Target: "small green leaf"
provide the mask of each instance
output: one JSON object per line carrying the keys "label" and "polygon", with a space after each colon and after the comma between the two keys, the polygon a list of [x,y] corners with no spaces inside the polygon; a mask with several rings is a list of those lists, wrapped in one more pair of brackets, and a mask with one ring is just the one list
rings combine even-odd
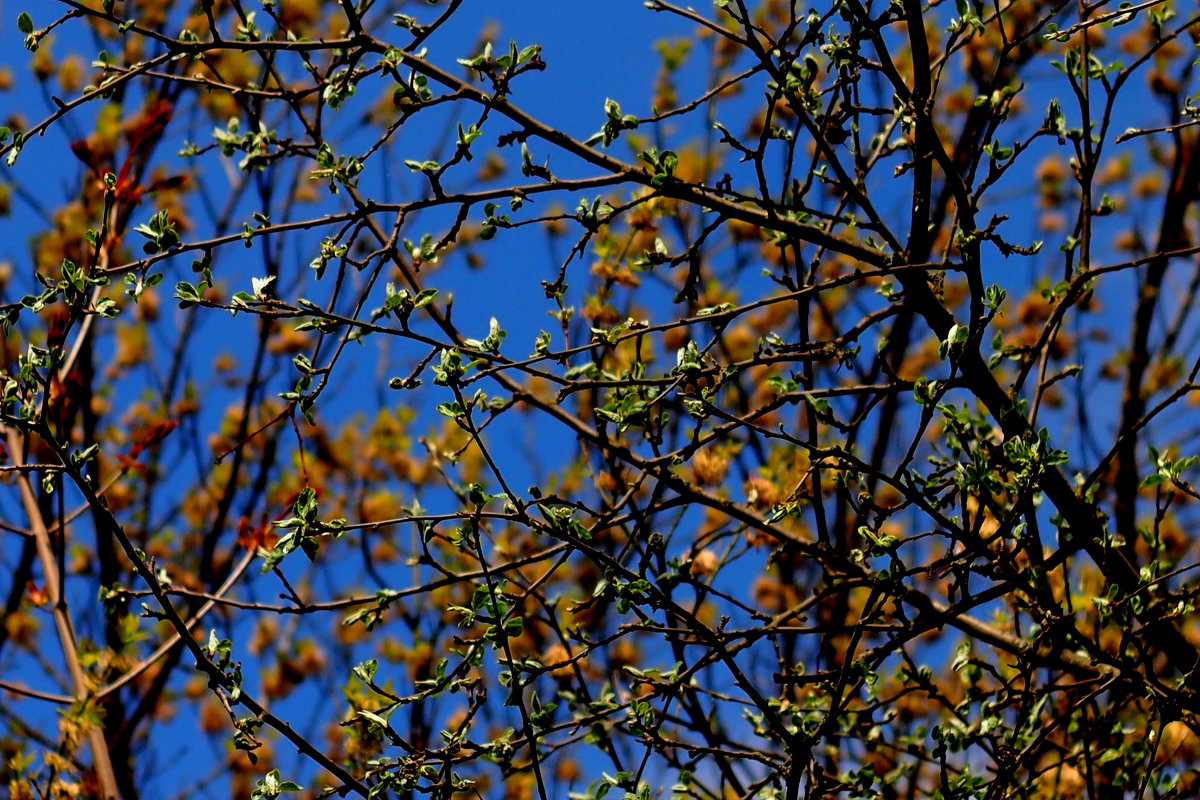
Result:
{"label": "small green leaf", "polygon": [[367,683],[372,682],[376,673],[378,667],[378,663],[376,659],[369,659],[354,668],[354,674]]}
{"label": "small green leaf", "polygon": [[251,279],[254,296],[258,298],[263,298],[265,290],[275,281],[276,276],[273,275],[259,278],[257,277]]}
{"label": "small green leaf", "polygon": [[405,160],[405,165],[409,167],[413,172],[418,172],[431,173],[436,172],[439,168],[439,162],[432,160],[421,161],[417,160]]}

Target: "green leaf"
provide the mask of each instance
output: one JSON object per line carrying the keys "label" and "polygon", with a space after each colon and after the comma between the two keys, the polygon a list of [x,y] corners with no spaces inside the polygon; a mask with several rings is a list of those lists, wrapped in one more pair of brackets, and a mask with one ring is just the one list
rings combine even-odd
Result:
{"label": "green leaf", "polygon": [[179,300],[179,304],[180,308],[186,308],[200,302],[202,298],[196,287],[187,282],[179,282],[176,286],[174,297]]}
{"label": "green leaf", "polygon": [[1168,476],[1161,473],[1154,473],[1143,478],[1139,485],[1140,488],[1150,488],[1158,486],[1168,481]]}
{"label": "green leaf", "polygon": [[264,293],[269,286],[275,281],[276,276],[272,275],[271,276],[251,278],[252,285],[254,296],[260,299],[264,297]]}
{"label": "green leaf", "polygon": [[378,667],[378,663],[376,659],[370,659],[358,665],[354,669],[354,673],[362,680],[367,683],[371,683],[374,679]]}
{"label": "green leaf", "polygon": [[412,171],[417,172],[431,173],[436,172],[439,168],[439,162],[432,160],[419,161],[417,160],[405,160],[404,162]]}
{"label": "green leaf", "polygon": [[251,795],[251,800],[271,800],[278,797],[283,793],[300,791],[303,787],[293,781],[287,780],[281,780],[279,770],[274,768],[263,778],[258,781],[255,789]]}
{"label": "green leaf", "polygon": [[22,12],[18,15],[17,22],[17,26],[19,31],[24,34],[31,34],[34,29],[34,24],[30,15],[26,12]]}

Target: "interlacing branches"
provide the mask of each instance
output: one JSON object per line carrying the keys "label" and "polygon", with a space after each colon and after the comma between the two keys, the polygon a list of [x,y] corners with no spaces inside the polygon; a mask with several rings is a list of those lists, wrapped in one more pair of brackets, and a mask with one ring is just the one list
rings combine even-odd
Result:
{"label": "interlacing branches", "polygon": [[[504,36],[468,2],[63,0],[17,11],[27,55],[12,61],[11,114],[0,131],[0,199],[12,230],[0,279],[3,556],[8,574],[0,649],[4,778],[11,797],[278,796],[624,798],[1176,797],[1194,793],[1200,750],[1193,485],[1200,435],[1189,421],[1200,374],[1196,229],[1199,15],[1177,3],[833,1],[817,5],[721,0],[699,9],[663,2],[605,7],[623,21],[617,38],[581,3],[548,41],[523,41],[524,5],[496,10]],[[586,71],[559,66],[584,45],[597,48]]]}

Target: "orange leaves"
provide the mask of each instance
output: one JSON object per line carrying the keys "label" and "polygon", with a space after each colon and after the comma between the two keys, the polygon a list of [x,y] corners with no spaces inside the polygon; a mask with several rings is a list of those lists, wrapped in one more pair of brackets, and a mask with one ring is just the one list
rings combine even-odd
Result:
{"label": "orange leaves", "polygon": [[251,523],[247,516],[242,516],[237,523],[237,542],[240,547],[249,551],[257,552],[259,548],[270,549],[275,545],[279,537],[271,523],[264,518],[256,525]]}
{"label": "orange leaves", "polygon": [[263,694],[272,699],[285,697],[306,680],[319,673],[325,668],[327,661],[325,654],[317,644],[310,640],[300,640],[294,647],[294,652],[276,652],[277,662],[262,675]]}
{"label": "orange leaves", "polygon": [[759,475],[750,477],[746,482],[744,488],[747,503],[760,510],[769,510],[779,502],[783,496],[778,487],[771,481]]}
{"label": "orange leaves", "polygon": [[139,435],[126,453],[117,453],[115,457],[121,470],[126,472],[142,468],[143,464],[137,460],[147,449],[159,443],[172,433],[178,426],[178,420],[170,419],[153,424]]}
{"label": "orange leaves", "polygon": [[129,456],[136,459],[145,449],[163,440],[178,427],[178,420],[171,419],[156,423],[138,439],[129,451]]}
{"label": "orange leaves", "polygon": [[26,584],[26,598],[35,606],[40,608],[45,606],[49,602],[49,598],[48,594],[43,587],[39,587],[34,581],[30,580]]}
{"label": "orange leaves", "polygon": [[[111,162],[113,146],[106,146],[98,134],[87,140],[78,140],[71,143],[70,149],[104,187],[111,189],[120,225],[128,220],[130,212],[140,203],[144,196],[158,191],[182,188],[187,184],[187,177],[182,174],[159,177],[147,181],[146,174],[149,161],[173,115],[173,104],[160,96],[149,103],[141,114],[125,125],[126,153],[117,168]],[[112,174],[111,182],[105,176]]]}
{"label": "orange leaves", "polygon": [[712,448],[702,448],[693,455],[691,461],[693,479],[698,486],[715,486],[723,483],[731,460],[728,457]]}
{"label": "orange leaves", "polygon": [[705,548],[696,553],[688,565],[688,569],[691,575],[700,578],[709,578],[715,575],[720,565],[720,558],[716,552],[709,548]]}

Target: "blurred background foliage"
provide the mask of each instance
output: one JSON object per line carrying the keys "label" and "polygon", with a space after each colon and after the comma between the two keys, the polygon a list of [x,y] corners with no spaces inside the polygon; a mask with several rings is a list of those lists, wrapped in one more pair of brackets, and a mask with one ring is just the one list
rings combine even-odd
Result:
{"label": "blurred background foliage", "polygon": [[859,798],[1172,797],[1194,794],[1199,754],[1194,486],[1199,344],[1197,14],[1186,2],[987,2],[718,0],[697,10],[669,3],[66,0],[5,5],[1,80],[0,425],[2,777],[12,798],[113,797]]}

